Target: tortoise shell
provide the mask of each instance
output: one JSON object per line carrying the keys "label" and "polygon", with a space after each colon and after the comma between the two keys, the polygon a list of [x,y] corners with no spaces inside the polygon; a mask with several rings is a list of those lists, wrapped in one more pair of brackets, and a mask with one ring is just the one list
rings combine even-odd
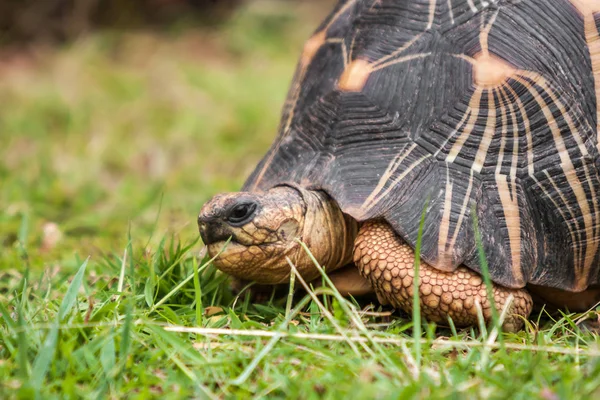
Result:
{"label": "tortoise shell", "polygon": [[600,281],[600,159],[599,154],[600,36],[600,0],[349,0],[340,2],[305,45],[285,106],[277,139],[245,184],[245,190],[265,190],[288,182],[327,192],[341,207],[343,211],[359,221],[384,218],[406,242],[415,246],[422,213],[425,209],[421,255],[424,261],[441,270],[452,271],[462,264],[481,272],[478,249],[483,248],[493,281],[513,289],[532,284],[578,292]]}

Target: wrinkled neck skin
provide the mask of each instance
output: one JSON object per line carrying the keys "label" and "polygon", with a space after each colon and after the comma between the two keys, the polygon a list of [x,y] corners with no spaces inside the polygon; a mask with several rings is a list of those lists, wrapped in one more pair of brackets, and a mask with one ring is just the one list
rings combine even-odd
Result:
{"label": "wrinkled neck skin", "polygon": [[[325,268],[327,272],[331,272],[352,262],[353,245],[358,231],[358,224],[354,219],[344,214],[336,203],[323,192],[309,191],[300,189],[306,208],[301,240],[305,243],[319,264]],[[303,248],[299,245],[295,255],[292,260],[305,279],[313,279],[318,277],[319,273]]]}

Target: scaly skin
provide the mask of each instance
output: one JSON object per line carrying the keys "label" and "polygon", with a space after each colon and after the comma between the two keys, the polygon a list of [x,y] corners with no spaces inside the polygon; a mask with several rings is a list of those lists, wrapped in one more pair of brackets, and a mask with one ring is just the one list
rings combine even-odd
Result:
{"label": "scaly skin", "polygon": [[[382,221],[368,221],[361,226],[355,245],[354,261],[364,277],[371,282],[380,298],[407,312],[411,312],[413,303],[413,287],[415,254],[413,249],[401,240],[389,225]],[[467,326],[476,325],[478,320],[476,303],[480,304],[486,324],[490,322],[492,315],[491,305],[488,299],[485,284],[478,274],[463,266],[450,273],[441,271],[421,262],[419,273],[419,293],[421,313],[427,319],[434,322],[446,324],[450,316],[456,326]],[[528,292],[524,289],[510,289],[493,284],[493,299],[496,310],[502,310],[511,294],[514,298],[511,309],[503,325],[504,331],[516,331],[522,328],[523,318],[527,318],[532,309],[533,302]]]}

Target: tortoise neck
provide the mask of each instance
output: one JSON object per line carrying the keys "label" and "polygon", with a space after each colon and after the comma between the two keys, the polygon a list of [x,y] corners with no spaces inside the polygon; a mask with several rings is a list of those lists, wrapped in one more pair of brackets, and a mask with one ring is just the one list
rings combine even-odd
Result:
{"label": "tortoise neck", "polygon": [[354,243],[358,230],[358,223],[352,218],[344,214],[336,202],[325,193],[320,191],[311,191],[300,189],[306,208],[302,238],[320,265],[324,266],[329,272],[348,264],[352,262],[352,256]]}

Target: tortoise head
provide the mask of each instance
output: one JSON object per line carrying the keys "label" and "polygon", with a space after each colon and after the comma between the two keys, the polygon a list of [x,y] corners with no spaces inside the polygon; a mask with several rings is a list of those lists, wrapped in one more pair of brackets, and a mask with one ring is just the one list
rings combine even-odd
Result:
{"label": "tortoise head", "polygon": [[[313,280],[319,273],[297,239],[304,241],[320,263],[334,269],[351,260],[351,251],[346,250],[347,240],[342,239],[340,244],[338,238],[346,238],[352,235],[342,234],[341,230],[347,228],[346,218],[334,202],[325,193],[308,191],[285,186],[281,186],[262,193],[247,192],[229,193],[216,195],[203,206],[198,218],[200,234],[217,268],[230,275],[264,284],[274,284],[285,282],[289,277],[291,269],[287,259],[291,261],[305,278]],[[351,227],[355,233],[355,223]]]}

